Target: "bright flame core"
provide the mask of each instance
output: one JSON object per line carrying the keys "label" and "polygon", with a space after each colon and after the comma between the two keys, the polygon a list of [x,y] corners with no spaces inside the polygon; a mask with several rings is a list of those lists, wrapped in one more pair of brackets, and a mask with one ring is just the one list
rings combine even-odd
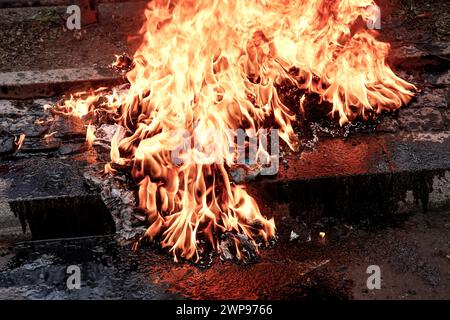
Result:
{"label": "bright flame core", "polygon": [[[150,225],[146,233],[147,238],[157,240],[175,255],[196,260],[205,246],[219,251],[219,235],[228,232],[242,234],[253,240],[266,242],[275,236],[275,223],[262,216],[256,202],[242,187],[230,181],[227,169],[235,157],[228,147],[236,142],[231,129],[259,130],[269,123],[278,130],[281,138],[293,149],[297,144],[291,123],[296,117],[280,99],[275,85],[286,79],[305,91],[319,94],[322,100],[331,103],[342,124],[359,116],[366,117],[368,111],[379,112],[398,108],[410,100],[415,87],[396,76],[385,62],[390,45],[375,40],[376,31],[368,30],[364,23],[358,28],[358,21],[374,20],[367,8],[375,3],[370,0],[199,0],[172,1],[156,0],[149,3],[145,13],[147,20],[142,30],[143,40],[134,57],[135,66],[127,75],[131,89],[104,96],[103,103],[95,103],[98,93],[83,99],[72,98],[64,103],[71,113],[82,116],[100,109],[114,114],[118,123],[126,129],[116,131],[111,144],[111,163],[132,166],[132,173],[139,185],[139,206],[147,212]],[[187,131],[192,136],[202,137],[202,148],[190,148],[183,154],[183,164],[174,164],[170,155],[179,147],[182,136],[178,133]],[[304,95],[296,108],[303,109]],[[214,155],[207,149],[214,144]],[[107,165],[107,171],[113,172],[112,166]]]}

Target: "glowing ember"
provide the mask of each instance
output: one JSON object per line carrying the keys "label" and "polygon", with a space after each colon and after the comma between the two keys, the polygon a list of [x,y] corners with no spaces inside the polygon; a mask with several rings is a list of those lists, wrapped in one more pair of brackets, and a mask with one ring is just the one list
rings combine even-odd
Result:
{"label": "glowing ember", "polygon": [[57,131],[55,131],[48,134],[45,134],[43,138],[44,140],[52,137],[56,134],[57,134]]}
{"label": "glowing ember", "polygon": [[[296,140],[291,123],[296,117],[280,100],[276,85],[286,79],[304,91],[318,93],[322,100],[331,103],[342,124],[359,116],[366,118],[369,111],[379,112],[398,108],[410,100],[414,86],[396,76],[385,62],[390,45],[376,40],[376,32],[358,24],[358,20],[375,20],[368,9],[374,2],[369,0],[261,0],[247,1],[195,0],[178,1],[156,0],[150,2],[145,13],[147,20],[142,30],[143,41],[134,56],[133,69],[126,74],[131,87],[107,94],[100,89],[93,93],[81,93],[64,102],[59,111],[82,117],[92,113],[105,112],[112,114],[122,130],[117,130],[111,142],[111,161],[113,165],[130,166],[133,176],[139,185],[139,207],[147,211],[149,226],[145,236],[160,243],[175,256],[197,260],[206,249],[220,251],[219,236],[225,233],[241,235],[253,241],[266,243],[275,236],[275,224],[261,214],[257,204],[244,188],[230,181],[228,170],[237,155],[228,147],[235,144],[235,129],[257,132],[269,124],[291,148],[295,148]],[[186,132],[188,137],[201,142],[195,146],[188,142],[180,155],[182,162],[173,161],[173,153],[179,150],[181,141],[186,141]],[[301,111],[309,95],[303,95],[296,110]],[[238,258],[242,257],[238,237],[234,238]],[[108,164],[105,171],[115,173],[112,165]],[[91,141],[93,132],[89,128],[87,141]]]}
{"label": "glowing ember", "polygon": [[15,142],[14,140],[16,147],[16,151],[19,151],[21,148],[24,142],[26,135],[24,134],[20,134],[19,137],[15,137]]}

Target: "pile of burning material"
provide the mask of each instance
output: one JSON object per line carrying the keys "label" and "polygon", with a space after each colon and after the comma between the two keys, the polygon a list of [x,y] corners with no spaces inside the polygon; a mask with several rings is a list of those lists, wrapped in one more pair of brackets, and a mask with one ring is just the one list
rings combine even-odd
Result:
{"label": "pile of burning material", "polygon": [[[259,133],[262,129],[276,129],[279,136],[292,149],[296,149],[299,141],[292,124],[311,104],[325,103],[331,106],[330,114],[338,117],[341,125],[359,118],[365,119],[373,113],[397,109],[411,99],[415,87],[397,76],[385,62],[390,46],[375,39],[378,33],[360,22],[374,20],[371,0],[312,1],[292,0],[222,1],[218,0],[184,1],[157,0],[150,2],[145,13],[147,20],[141,31],[143,40],[132,61],[120,60],[118,66],[132,68],[127,74],[129,86],[116,89],[103,89],[74,95],[57,106],[55,112],[82,117],[89,126],[87,138],[92,143],[95,138],[94,128],[108,123],[121,126],[111,138],[110,161],[104,171],[114,174],[119,170],[129,171],[138,187],[138,207],[145,212],[148,225],[144,238],[155,241],[172,253],[174,257],[197,261],[206,253],[225,250],[219,241],[223,235],[231,234],[226,240],[236,248],[226,250],[239,258],[253,255],[241,249],[267,244],[276,236],[275,222],[261,213],[257,203],[247,192],[244,186],[233,182],[230,177],[230,168],[236,163],[236,130]],[[291,106],[282,102],[278,88],[283,81],[305,93]],[[267,149],[258,148],[260,163],[267,165],[271,158]]]}

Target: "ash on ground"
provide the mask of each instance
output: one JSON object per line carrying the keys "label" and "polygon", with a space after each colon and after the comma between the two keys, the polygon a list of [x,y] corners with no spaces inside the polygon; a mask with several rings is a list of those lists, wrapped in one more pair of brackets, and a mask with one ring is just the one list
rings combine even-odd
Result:
{"label": "ash on ground", "polygon": [[135,206],[136,200],[136,187],[129,173],[125,170],[118,170],[115,174],[105,173],[105,165],[108,163],[110,146],[112,138],[118,130],[124,130],[120,125],[114,125],[104,124],[95,130],[96,140],[92,143],[96,151],[98,159],[105,160],[88,167],[84,173],[84,177],[89,187],[99,192],[100,196],[111,213],[116,225],[117,234],[122,240],[129,241],[133,241],[142,236],[146,229],[146,216],[139,212]]}

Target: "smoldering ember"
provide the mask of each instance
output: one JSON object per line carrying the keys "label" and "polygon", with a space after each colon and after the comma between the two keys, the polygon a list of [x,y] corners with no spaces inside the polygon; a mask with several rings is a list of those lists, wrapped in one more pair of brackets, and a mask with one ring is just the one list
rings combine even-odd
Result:
{"label": "smoldering ember", "polygon": [[[349,299],[448,299],[450,169],[450,29],[447,2],[348,0],[230,0],[76,1],[50,0],[44,2],[0,1],[0,59],[0,220],[0,296],[9,299],[258,299],[270,300]],[[209,316],[212,308],[182,304],[175,314]],[[71,26],[79,17],[81,29],[67,27],[69,4]]]}

